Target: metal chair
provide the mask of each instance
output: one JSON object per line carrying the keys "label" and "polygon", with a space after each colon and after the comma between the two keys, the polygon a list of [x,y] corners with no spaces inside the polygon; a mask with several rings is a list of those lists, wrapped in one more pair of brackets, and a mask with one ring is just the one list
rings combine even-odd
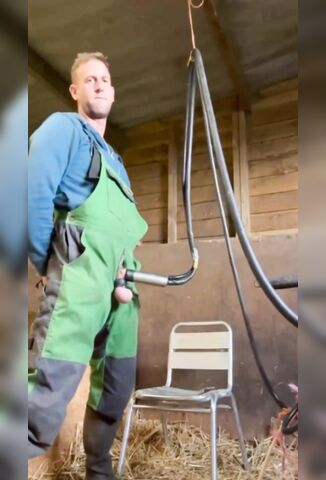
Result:
{"label": "metal chair", "polygon": [[[138,409],[155,409],[163,412],[172,411],[207,413],[211,414],[211,464],[212,480],[217,480],[218,476],[217,459],[217,407],[232,408],[234,415],[240,443],[244,468],[249,469],[244,440],[236,401],[232,392],[233,380],[233,347],[231,327],[225,322],[216,321],[214,322],[188,322],[176,324],[170,334],[167,377],[165,386],[136,390],[129,403],[124,430],[118,467],[118,476],[123,473],[125,462],[127,445],[134,412]],[[199,390],[192,390],[180,388],[176,388],[171,385],[173,374],[177,370],[208,370],[225,371],[227,379],[225,388],[210,387]],[[162,418],[164,436],[167,441],[167,431],[164,414]],[[229,398],[231,405],[220,401]]]}

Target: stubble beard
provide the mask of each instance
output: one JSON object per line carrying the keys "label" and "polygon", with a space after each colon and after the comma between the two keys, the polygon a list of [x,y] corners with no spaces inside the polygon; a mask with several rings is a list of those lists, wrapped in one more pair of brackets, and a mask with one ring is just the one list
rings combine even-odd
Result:
{"label": "stubble beard", "polygon": [[111,110],[112,104],[107,104],[101,105],[103,106],[93,103],[87,103],[86,110],[87,115],[91,118],[95,120],[103,119],[107,119]]}

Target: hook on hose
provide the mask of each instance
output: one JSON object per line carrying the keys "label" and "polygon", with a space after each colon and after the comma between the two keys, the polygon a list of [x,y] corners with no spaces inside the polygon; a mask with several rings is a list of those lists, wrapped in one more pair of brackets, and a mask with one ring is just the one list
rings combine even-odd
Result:
{"label": "hook on hose", "polygon": [[187,64],[188,69],[191,63],[195,63],[195,59],[194,55],[196,50],[196,48],[195,48],[191,50],[189,56],[187,63]]}

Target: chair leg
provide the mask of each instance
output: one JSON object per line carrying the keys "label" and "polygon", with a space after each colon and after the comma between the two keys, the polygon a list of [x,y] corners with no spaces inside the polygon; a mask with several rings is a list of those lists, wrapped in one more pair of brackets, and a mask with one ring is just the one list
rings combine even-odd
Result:
{"label": "chair leg", "polygon": [[235,419],[236,426],[238,431],[239,438],[241,450],[243,462],[245,470],[248,471],[250,470],[244,439],[242,428],[241,426],[239,413],[236,401],[234,396],[232,392],[231,397],[231,403]]}
{"label": "chair leg", "polygon": [[211,462],[212,480],[217,480],[218,478],[217,459],[217,440],[216,442],[217,436],[217,401],[215,398],[211,400]]}
{"label": "chair leg", "polygon": [[163,411],[162,410],[160,414],[161,418],[162,428],[165,444],[168,445],[169,442],[167,424],[167,412]]}
{"label": "chair leg", "polygon": [[132,399],[129,404],[127,412],[125,425],[124,427],[123,436],[122,440],[118,466],[117,471],[118,476],[120,477],[123,473],[125,465],[127,447],[128,443],[128,440],[130,432],[134,410],[134,400]]}

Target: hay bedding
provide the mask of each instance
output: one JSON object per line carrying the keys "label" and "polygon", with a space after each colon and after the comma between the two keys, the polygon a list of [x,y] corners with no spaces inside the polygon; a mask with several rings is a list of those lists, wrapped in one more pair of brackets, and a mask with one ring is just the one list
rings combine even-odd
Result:
{"label": "hay bedding", "polygon": [[[129,440],[128,455],[123,480],[210,480],[210,443],[209,436],[201,431],[198,427],[179,423],[168,424],[169,444],[165,444],[162,433],[161,423],[156,420],[138,420],[134,424]],[[247,443],[247,449],[252,472],[246,472],[242,469],[240,448],[238,442],[229,438],[224,432],[219,432],[218,450],[219,480],[294,480],[298,479],[297,468],[297,440],[292,438],[292,443],[288,446],[285,464],[285,472],[282,468],[283,452],[272,437],[259,442],[255,440]],[[45,461],[29,480],[84,480],[84,454],[82,444],[81,427],[76,430],[76,436],[65,459],[50,467]],[[112,450],[113,462],[117,464],[121,441],[120,434]]]}

